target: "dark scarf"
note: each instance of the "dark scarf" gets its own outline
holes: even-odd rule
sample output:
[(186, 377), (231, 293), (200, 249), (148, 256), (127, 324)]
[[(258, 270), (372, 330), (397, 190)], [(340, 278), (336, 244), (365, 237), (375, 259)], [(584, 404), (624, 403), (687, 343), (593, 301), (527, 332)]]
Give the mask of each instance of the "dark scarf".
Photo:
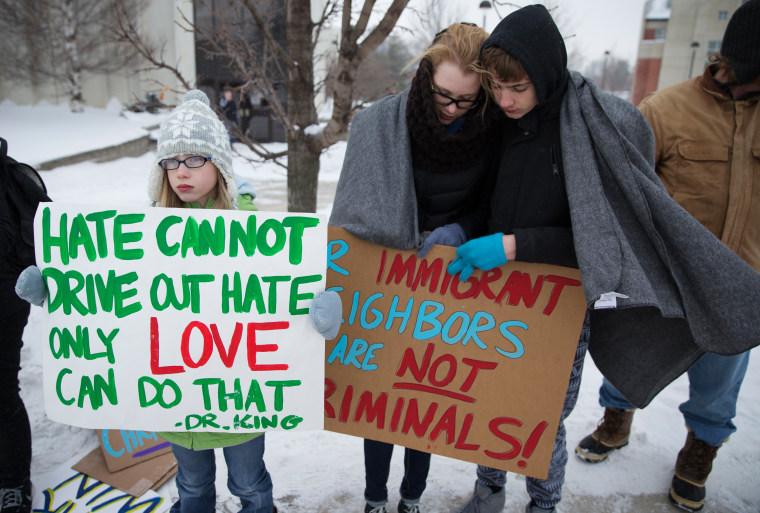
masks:
[(478, 108), (466, 113), (463, 126), (451, 135), (437, 118), (431, 90), (432, 64), (426, 57), (420, 63), (409, 92), (406, 109), (406, 120), (410, 138), (413, 167), (422, 167), (430, 172), (447, 173), (458, 171), (470, 166), (482, 157), (488, 146), (495, 143), (497, 130), (495, 128), (498, 113), (491, 104), (482, 118)]

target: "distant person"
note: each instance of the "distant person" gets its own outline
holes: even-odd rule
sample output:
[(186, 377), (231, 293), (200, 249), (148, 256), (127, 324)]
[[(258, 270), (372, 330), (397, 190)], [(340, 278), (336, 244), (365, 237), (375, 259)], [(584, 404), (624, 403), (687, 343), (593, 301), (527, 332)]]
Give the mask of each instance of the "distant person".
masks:
[(35, 263), (33, 228), (33, 219), (38, 203), (42, 201), (50, 201), (43, 181), (32, 167), (17, 162), (7, 155), (8, 146), (5, 140), (0, 137), (0, 156), (2, 192), (0, 196), (0, 513), (30, 513), (32, 501), (32, 486), (30, 478), (30, 467), (32, 455), (31, 431), (26, 408), (19, 394), (20, 355), (23, 344), (22, 336), (30, 311), (30, 305), (17, 296), (14, 289), (19, 274), (28, 266)]
[[(149, 176), (148, 190), (150, 199), (159, 207), (238, 210), (256, 210), (250, 195), (240, 193), (232, 171), (232, 156), (224, 125), (212, 109), (206, 94), (197, 89), (186, 93), (182, 101), (160, 126), (156, 157)], [(179, 431), (158, 433), (170, 443), (177, 462), (176, 484), (179, 497), (171, 508), (171, 513), (209, 513), (217, 509), (215, 488), (216, 470), (214, 448), (222, 448), (227, 466), (228, 488), (241, 502), (240, 513), (275, 513), (271, 478), (264, 462), (265, 435), (261, 433), (222, 433)], [(310, 317), (315, 328), (327, 339), (337, 335), (340, 321), (340, 300), (335, 292), (319, 293), (310, 306)], [(31, 267), (26, 282), (22, 281), (17, 287), (20, 297), (41, 305), (45, 298), (45, 289), (38, 268)], [(182, 131), (176, 130), (176, 126), (184, 126)]]
[(225, 121), (229, 135), (230, 143), (234, 142), (235, 139), (232, 131), (232, 127), (237, 127), (238, 123), (238, 106), (234, 99), (232, 89), (226, 86), (223, 91), (223, 95), (219, 102), (220, 107), (224, 115)]
[[(743, 4), (730, 18), (719, 52), (710, 56), (711, 64), (702, 75), (649, 95), (641, 103), (639, 108), (653, 128), (656, 142), (656, 172), (673, 198), (734, 252), (756, 270), (760, 271), (760, 109), (760, 0), (752, 0)], [(669, 494), (670, 499), (683, 509), (696, 512), (703, 508), (706, 496), (705, 484), (719, 448), (737, 429), (732, 420), (736, 414), (737, 398), (748, 366), (749, 350), (732, 357), (706, 352), (689, 370), (689, 399), (679, 406), (688, 430), (685, 444), (678, 454)], [(575, 452), (583, 459), (592, 462), (604, 461), (612, 451), (628, 444), (635, 407), (605, 378), (600, 390), (599, 401), (605, 411), (597, 429), (578, 444)]]
[[(356, 115), (352, 122), (348, 143), (330, 220), (331, 225), (343, 227), (355, 236), (374, 243), (400, 249), (418, 249), (423, 257), (434, 244), (457, 246), (469, 239), (484, 233), (488, 216), (488, 196), (494, 152), (490, 151), (498, 137), (494, 108), (487, 106), (481, 84), (485, 72), (478, 62), (479, 47), (488, 35), (485, 31), (471, 24), (454, 24), (437, 34), (429, 48), (419, 57), (419, 65), (410, 88), (402, 93), (386, 97)], [(364, 439), (365, 481), (365, 513), (389, 513), (387, 484), (394, 444)], [(400, 488), (399, 513), (419, 513), (421, 497), (425, 489), (431, 457), (427, 452), (404, 448), (404, 474)]]
[(249, 94), (245, 92), (241, 92), (239, 105), (238, 108), (240, 131), (245, 137), (249, 137), (248, 131), (252, 115), (253, 108), (249, 98)]

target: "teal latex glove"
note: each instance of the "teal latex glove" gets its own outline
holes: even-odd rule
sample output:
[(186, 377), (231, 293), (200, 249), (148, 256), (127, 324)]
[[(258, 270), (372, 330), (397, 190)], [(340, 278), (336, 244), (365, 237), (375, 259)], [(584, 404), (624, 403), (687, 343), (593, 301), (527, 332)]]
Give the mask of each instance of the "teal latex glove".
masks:
[(37, 266), (32, 265), (23, 270), (17, 280), (15, 287), (15, 291), (18, 296), (28, 302), (37, 306), (42, 306), (47, 296), (47, 291), (45, 283), (40, 270)]
[(322, 291), (316, 294), (309, 308), (309, 317), (313, 328), (327, 340), (333, 339), (338, 333), (341, 324), (342, 316), (342, 302), (340, 297), (336, 291)]
[(456, 250), (457, 257), (451, 262), (447, 268), (448, 273), (453, 275), (461, 272), (460, 280), (465, 281), (470, 277), (475, 268), (485, 270), (489, 270), (504, 264), (508, 262), (504, 249), (502, 238), (504, 233), (496, 233), (494, 234), (474, 239), (465, 243)]

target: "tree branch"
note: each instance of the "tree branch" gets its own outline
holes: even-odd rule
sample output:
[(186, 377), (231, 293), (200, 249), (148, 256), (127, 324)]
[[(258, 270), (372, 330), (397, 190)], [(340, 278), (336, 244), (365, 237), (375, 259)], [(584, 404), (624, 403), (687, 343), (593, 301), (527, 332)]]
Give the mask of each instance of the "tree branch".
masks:
[(337, 0), (330, 0), (326, 1), (319, 19), (315, 24), (314, 37), (313, 35), (314, 46), (316, 46), (316, 41), (319, 41), (324, 25), (331, 17), (337, 13)]
[(255, 5), (249, 0), (244, 0), (244, 4), (250, 13), (262, 34), (271, 47), (281, 60), (286, 63), (289, 68), (293, 68), (294, 64), (289, 54), (276, 40), (269, 29), (268, 24), (264, 21)]
[(116, 25), (114, 34), (117, 41), (130, 44), (144, 60), (151, 64), (155, 70), (167, 70), (179, 81), (186, 90), (192, 89), (191, 83), (179, 70), (177, 66), (170, 65), (166, 63), (163, 57), (163, 46), (156, 56), (156, 49), (153, 47), (141, 37), (132, 19), (128, 16), (122, 0), (117, 0), (115, 3)]
[(385, 39), (393, 29), (401, 14), (409, 2), (409, 0), (393, 0), (392, 4), (387, 10), (381, 21), (375, 28), (362, 42), (358, 47), (357, 58), (362, 60), (377, 49), (377, 48)]
[(375, 0), (365, 0), (360, 15), (354, 28), (355, 37), (352, 42), (355, 43), (357, 42), (359, 37), (363, 34), (366, 29), (373, 11), (375, 3)]

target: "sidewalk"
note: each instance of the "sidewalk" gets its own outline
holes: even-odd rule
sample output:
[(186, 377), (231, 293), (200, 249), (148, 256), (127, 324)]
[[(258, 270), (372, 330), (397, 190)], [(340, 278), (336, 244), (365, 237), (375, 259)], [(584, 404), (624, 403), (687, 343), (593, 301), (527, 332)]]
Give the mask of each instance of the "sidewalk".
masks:
[(91, 160), (103, 161), (124, 156), (137, 156), (149, 150), (155, 143), (150, 138), (150, 131), (157, 127), (167, 114), (136, 113), (122, 110), (121, 104), (113, 99), (106, 109), (85, 108), (83, 113), (71, 113), (67, 105), (54, 105), (44, 102), (31, 106), (17, 105), (9, 101), (0, 102), (0, 135), (8, 141), (9, 155), (18, 161), (27, 163), (40, 170), (49, 170), (59, 166)]
[(149, 151), (155, 147), (155, 141), (151, 138), (150, 133), (146, 133), (126, 142), (118, 142), (111, 145), (57, 158), (50, 160), (40, 162), (35, 166), (38, 171), (45, 171), (54, 169), (58, 167), (70, 165), (92, 160), (96, 162), (105, 162), (124, 157), (137, 157)]

